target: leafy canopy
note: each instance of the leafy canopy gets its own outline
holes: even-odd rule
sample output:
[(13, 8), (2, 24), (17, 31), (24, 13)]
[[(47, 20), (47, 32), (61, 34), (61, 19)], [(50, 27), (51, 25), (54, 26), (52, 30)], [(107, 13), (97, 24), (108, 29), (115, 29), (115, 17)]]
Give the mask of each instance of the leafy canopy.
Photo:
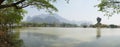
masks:
[[(48, 11), (49, 12), (54, 11), (58, 11), (57, 8), (51, 3), (58, 1), (56, 0), (0, 0), (0, 22), (5, 24), (10, 23), (19, 23), (22, 19), (23, 15), (26, 13), (24, 9), (22, 9), (29, 6), (32, 7), (36, 7), (38, 9), (44, 9)], [(64, 1), (68, 1), (70, 0), (66, 0)]]
[[(58, 1), (56, 0), (0, 0), (0, 9), (11, 7), (15, 7), (17, 9), (21, 9), (29, 6), (33, 6), (39, 9), (44, 9), (57, 11), (57, 8), (50, 3)], [(64, 0), (68, 2), (70, 0)]]
[(111, 16), (115, 14), (119, 14), (120, 12), (120, 0), (101, 0), (101, 2), (102, 3), (98, 4), (99, 11), (101, 11), (105, 13), (106, 14), (104, 15)]
[(13, 8), (4, 8), (6, 9), (1, 9), (0, 12), (0, 22), (3, 24), (9, 24), (18, 23), (23, 19), (23, 15), (27, 12), (22, 9), (18, 10)]

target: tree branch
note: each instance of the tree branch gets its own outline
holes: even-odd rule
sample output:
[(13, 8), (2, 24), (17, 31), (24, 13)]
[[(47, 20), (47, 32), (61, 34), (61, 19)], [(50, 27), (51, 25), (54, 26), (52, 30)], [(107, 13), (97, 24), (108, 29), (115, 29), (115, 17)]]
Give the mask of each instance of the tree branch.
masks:
[(0, 6), (2, 3), (6, 0), (0, 0)]
[(113, 2), (109, 2), (112, 3), (120, 3), (120, 1), (111, 1)]
[(15, 3), (10, 4), (0, 5), (0, 9), (11, 7), (16, 7), (17, 9), (17, 5), (25, 1), (26, 0), (21, 0)]

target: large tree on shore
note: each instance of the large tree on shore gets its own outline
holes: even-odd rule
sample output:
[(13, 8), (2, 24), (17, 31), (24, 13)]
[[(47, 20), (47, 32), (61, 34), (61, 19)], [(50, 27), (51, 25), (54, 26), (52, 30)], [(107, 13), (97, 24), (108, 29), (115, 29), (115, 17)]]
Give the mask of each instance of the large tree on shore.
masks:
[[(41, 9), (49, 9), (47, 10), (51, 9), (57, 11), (57, 8), (52, 5), (51, 2), (56, 2), (58, 0), (0, 0), (0, 9), (11, 7), (13, 7), (17, 9), (21, 9), (29, 6), (33, 6), (38, 8)], [(64, 0), (68, 2), (70, 0)]]
[[(28, 6), (37, 8), (38, 9), (44, 9), (49, 12), (54, 11), (59, 11), (57, 9), (52, 3), (56, 2), (58, 0), (0, 0), (0, 24), (4, 24), (13, 23), (19, 23), (22, 19), (22, 17), (25, 13), (24, 9), (22, 9), (27, 7), (28, 7)], [(70, 0), (66, 0), (64, 1), (68, 1)]]
[(34, 6), (41, 9), (43, 8), (48, 9), (58, 10), (49, 2), (55, 2), (57, 0), (0, 0), (0, 9), (8, 8), (9, 7), (13, 7), (17, 9), (21, 9), (29, 6)]

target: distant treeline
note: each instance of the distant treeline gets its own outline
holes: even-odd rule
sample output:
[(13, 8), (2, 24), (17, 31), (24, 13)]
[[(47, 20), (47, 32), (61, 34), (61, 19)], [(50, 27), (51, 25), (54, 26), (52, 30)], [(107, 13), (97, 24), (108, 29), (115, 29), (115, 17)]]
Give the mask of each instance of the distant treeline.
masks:
[[(99, 27), (104, 28), (120, 28), (120, 26), (113, 24), (108, 25), (104, 24), (100, 24), (102, 25)], [(95, 24), (93, 25), (88, 26), (91, 27), (96, 28), (98, 26)]]
[[(95, 24), (89, 24), (91, 25), (83, 24), (79, 25), (67, 23), (59, 23), (61, 24), (56, 23), (58, 24), (54, 23), (49, 24), (51, 23), (31, 23), (23, 22), (22, 21), (21, 26), (28, 27), (77, 27), (90, 28), (96, 28), (98, 26)], [(101, 24), (101, 26), (99, 27), (104, 28), (120, 28), (120, 26), (113, 24), (108, 25), (106, 24)]]
[(75, 24), (63, 23), (58, 24), (54, 23), (49, 24), (51, 23), (27, 23), (25, 22), (20, 24), (23, 26), (30, 27), (79, 27)]

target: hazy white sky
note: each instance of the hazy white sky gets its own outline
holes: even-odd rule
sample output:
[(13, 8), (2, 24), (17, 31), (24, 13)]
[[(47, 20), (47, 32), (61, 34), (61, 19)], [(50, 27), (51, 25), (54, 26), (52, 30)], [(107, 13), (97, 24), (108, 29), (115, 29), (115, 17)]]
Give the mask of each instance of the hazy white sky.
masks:
[[(69, 4), (68, 5), (65, 1), (61, 0), (60, 0), (56, 3), (53, 4), (58, 8), (59, 12), (55, 12), (58, 14), (62, 17), (63, 17), (69, 20), (76, 21), (90, 21), (94, 23), (96, 23), (96, 19), (97, 17), (101, 17), (102, 18), (102, 22), (100, 23), (107, 24), (115, 24), (120, 25), (120, 20), (119, 22), (120, 18), (120, 15), (114, 15), (111, 17), (109, 17), (109, 20), (107, 16), (103, 16), (103, 13), (98, 11), (97, 12), (98, 8), (93, 6), (97, 5), (100, 1), (98, 0), (70, 0)], [(27, 13), (26, 16), (30, 16), (39, 15), (45, 12), (42, 11), (44, 10), (38, 10), (34, 8), (28, 8), (30, 7), (26, 8), (24, 8), (28, 11), (28, 15)]]

